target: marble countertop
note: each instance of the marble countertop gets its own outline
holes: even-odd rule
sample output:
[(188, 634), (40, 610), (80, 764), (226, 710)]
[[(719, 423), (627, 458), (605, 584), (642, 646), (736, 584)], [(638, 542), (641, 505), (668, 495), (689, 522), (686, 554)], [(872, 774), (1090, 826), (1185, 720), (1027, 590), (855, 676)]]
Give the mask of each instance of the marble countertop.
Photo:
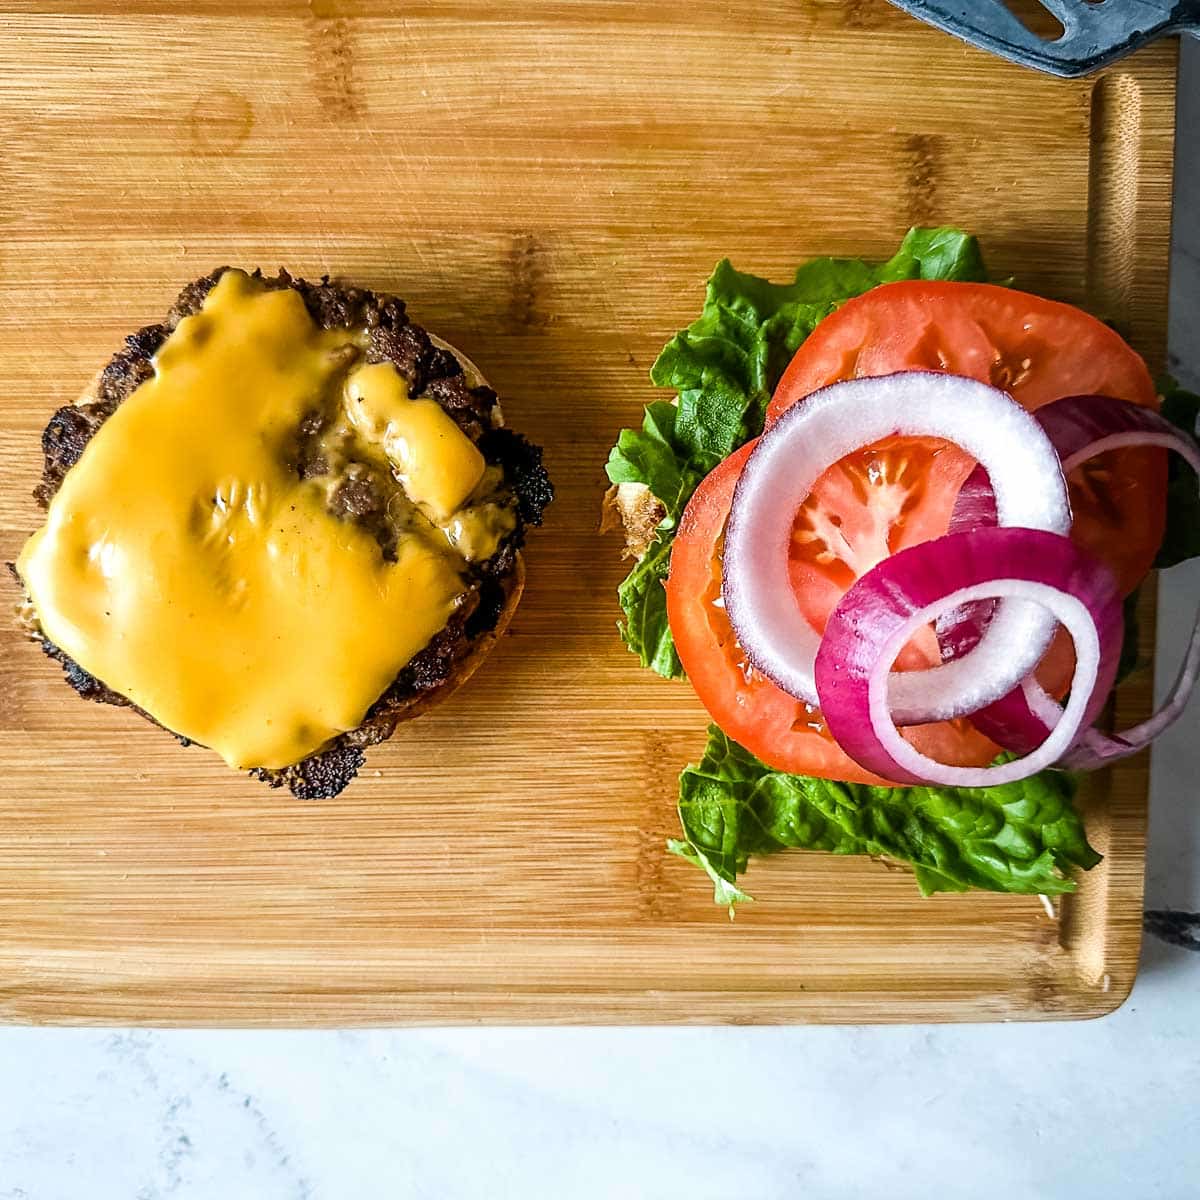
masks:
[[(343, 1198), (592, 1197), (785, 1198), (804, 1194), (827, 1200), (875, 1195), (905, 1200), (944, 1191), (957, 1199), (1093, 1197), (1181, 1200), (1200, 1195), (1200, 955), (1148, 936), (1134, 995), (1116, 1015), (1089, 1023), (966, 1027), (491, 1030), (332, 1032), (150, 1032), (0, 1029), (0, 1200), (163, 1200)], [(1199, 697), (1188, 716), (1155, 749), (1146, 901), (1150, 909), (1200, 910)], [(1172, 343), (1176, 373), (1200, 385), (1200, 43), (1185, 50), (1174, 257)], [(1165, 655), (1177, 655), (1200, 589), (1200, 570), (1183, 567), (1164, 580), (1160, 617)]]

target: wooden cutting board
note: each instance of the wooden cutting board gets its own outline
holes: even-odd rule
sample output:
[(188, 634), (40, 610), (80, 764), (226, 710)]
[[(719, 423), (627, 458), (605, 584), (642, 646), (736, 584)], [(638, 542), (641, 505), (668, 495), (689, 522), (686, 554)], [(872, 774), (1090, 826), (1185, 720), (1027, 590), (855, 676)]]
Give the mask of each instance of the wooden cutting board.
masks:
[[(1093, 1016), (1116, 1007), (1134, 980), (1141, 916), (1146, 769), (1139, 761), (1096, 783), (1086, 800), (1093, 840), (1108, 856), (1051, 921), (1036, 899), (978, 895), (921, 900), (909, 875), (872, 862), (793, 854), (753, 866), (747, 885), (761, 899), (730, 923), (698, 871), (666, 855), (678, 769), (702, 749), (706, 717), (687, 687), (642, 672), (615, 636), (618, 545), (595, 533), (607, 448), (653, 396), (646, 373), (661, 343), (698, 312), (706, 275), (718, 257), (781, 279), (814, 254), (888, 256), (909, 224), (955, 222), (981, 234), (994, 272), (1114, 318), (1157, 368), (1164, 348), (1175, 47), (1165, 43), (1093, 81), (1057, 82), (987, 58), (877, 2), (638, 0), (193, 1), (184, 17), (166, 0), (65, 0), (47, 17), (43, 0), (0, 0), (0, 559), (11, 560), (39, 518), (31, 499), (42, 426), (134, 327), (160, 317), (180, 284), (224, 262), (343, 277), (403, 294), (415, 315), (485, 366), (514, 424), (544, 444), (560, 496), (529, 554), (529, 590), (509, 636), (465, 692), (373, 753), (360, 780), (336, 802), (300, 804), (230, 772), (203, 749), (186, 750), (130, 714), (80, 702), (10, 620), (0, 626), (0, 1015), (9, 1022), (281, 1025), (434, 1022), (713, 1022), (964, 1020)], [(1128, 712), (1145, 706), (1145, 680), (1122, 698)]]

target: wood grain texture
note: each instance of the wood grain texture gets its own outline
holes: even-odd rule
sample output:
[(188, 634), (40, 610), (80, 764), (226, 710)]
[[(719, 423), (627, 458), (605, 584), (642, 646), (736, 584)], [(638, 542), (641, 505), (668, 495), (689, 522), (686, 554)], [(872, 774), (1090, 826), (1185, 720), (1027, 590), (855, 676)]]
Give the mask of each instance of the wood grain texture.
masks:
[[(698, 871), (665, 855), (678, 768), (701, 751), (706, 718), (688, 689), (641, 672), (614, 635), (618, 546), (595, 535), (606, 448), (651, 396), (646, 372), (662, 341), (697, 312), (706, 275), (718, 257), (779, 277), (813, 254), (888, 255), (910, 222), (956, 222), (981, 233), (994, 271), (1051, 296), (1092, 303), (1121, 322), (1155, 367), (1163, 358), (1175, 49), (1161, 44), (1097, 81), (1055, 82), (986, 58), (876, 2), (562, 0), (555, 2), (200, 0), (77, 0), (0, 0), (0, 453), (0, 558), (11, 559), (39, 519), (29, 495), (39, 469), (38, 436), (51, 410), (71, 399), (128, 330), (161, 315), (180, 283), (222, 263), (337, 275), (406, 296), (415, 315), (476, 359), (501, 392), (511, 421), (544, 444), (560, 495), (530, 553), (527, 595), (508, 636), (466, 690), (371, 754), (364, 776), (336, 803), (292, 803), (121, 712), (77, 702), (51, 665), (6, 622), (0, 632), (0, 1019), (17, 1022), (281, 1025), (473, 1021), (622, 1022), (959, 1020), (1091, 1016), (1112, 1009), (1131, 988), (1139, 945), (1146, 764), (1127, 765), (1095, 787), (1087, 800), (1093, 838), (1108, 856), (1052, 922), (1036, 900), (985, 895), (920, 900), (910, 877), (872, 862), (793, 854), (753, 866), (747, 884), (762, 899), (729, 924)], [(1146, 705), (1146, 681), (1121, 695), (1128, 712)]]

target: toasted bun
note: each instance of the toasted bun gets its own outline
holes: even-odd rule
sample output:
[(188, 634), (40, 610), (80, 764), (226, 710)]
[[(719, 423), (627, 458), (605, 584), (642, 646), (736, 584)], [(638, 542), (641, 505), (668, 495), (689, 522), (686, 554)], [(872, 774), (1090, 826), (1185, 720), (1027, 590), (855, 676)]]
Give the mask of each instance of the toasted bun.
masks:
[(666, 513), (665, 508), (646, 485), (638, 483), (622, 483), (610, 487), (603, 498), (600, 532), (621, 531), (625, 540), (624, 556), (642, 559), (654, 538), (656, 529)]

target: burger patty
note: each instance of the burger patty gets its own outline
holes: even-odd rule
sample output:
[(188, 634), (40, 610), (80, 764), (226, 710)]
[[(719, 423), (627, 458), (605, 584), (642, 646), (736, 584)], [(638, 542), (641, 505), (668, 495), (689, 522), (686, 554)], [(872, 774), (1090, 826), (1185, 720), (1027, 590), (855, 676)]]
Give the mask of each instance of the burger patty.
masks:
[[(470, 565), (470, 591), (445, 627), (399, 673), (356, 728), (338, 736), (319, 751), (286, 768), (251, 770), (251, 774), (277, 788), (285, 785), (300, 799), (330, 798), (342, 792), (364, 763), (364, 748), (384, 741), (419, 702), (423, 710), (449, 682), (474, 648), (493, 631), (518, 580), (518, 556), (527, 526), (541, 524), (543, 511), (555, 495), (538, 447), (500, 425), (497, 394), (486, 386), (471, 386), (456, 355), (434, 344), (424, 329), (408, 320), (403, 300), (364, 289), (341, 287), (324, 278), (315, 285), (281, 270), (272, 280), (254, 273), (271, 290), (290, 288), (301, 296), (314, 322), (322, 329), (354, 328), (367, 329), (366, 363), (391, 363), (407, 383), (411, 396), (435, 400), (479, 449), (487, 463), (502, 470), (505, 486), (515, 498), (516, 526), (487, 561)], [(45, 509), (93, 436), (125, 399), (154, 374), (152, 357), (182, 319), (197, 312), (227, 266), (185, 286), (162, 324), (148, 325), (130, 336), (99, 374), (92, 402), (58, 409), (43, 432), (44, 475), (33, 496)], [(376, 465), (356, 462), (330, 497), (330, 510), (341, 519), (354, 521), (372, 533), (386, 558), (395, 555), (394, 531), (386, 518), (388, 503), (400, 485)], [(66, 680), (82, 698), (133, 708), (153, 722), (153, 718), (87, 672), (48, 639), (40, 638), (44, 651), (63, 665)], [(320, 452), (319, 438), (328, 416), (316, 411), (297, 430), (295, 469), (301, 478), (321, 477), (331, 471)]]

